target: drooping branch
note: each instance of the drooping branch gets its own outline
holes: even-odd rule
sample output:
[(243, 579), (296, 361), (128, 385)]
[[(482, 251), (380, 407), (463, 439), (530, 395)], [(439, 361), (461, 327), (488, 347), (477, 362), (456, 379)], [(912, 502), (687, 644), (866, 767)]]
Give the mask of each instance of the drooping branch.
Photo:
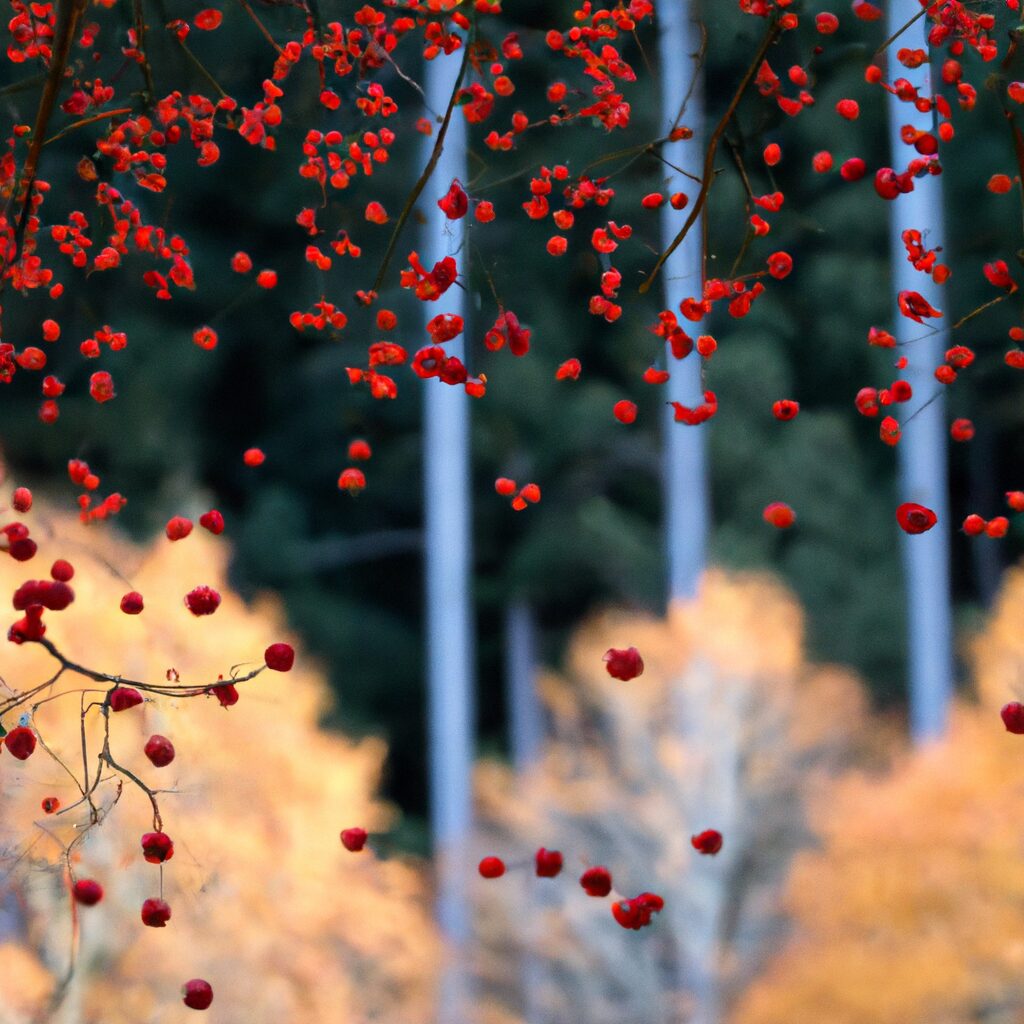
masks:
[(713, 131), (705, 156), (701, 187), (683, 226), (667, 249), (660, 255), (651, 271), (639, 288), (640, 294), (646, 294), (654, 283), (665, 262), (684, 240), (704, 208), (714, 176), (714, 161), (718, 147), (733, 116), (746, 90), (756, 74), (768, 51), (782, 30), (777, 22), (772, 21), (756, 53), (739, 84), (726, 110)]
[(87, 0), (59, 0), (56, 26), (49, 68), (41, 96), (30, 143), (20, 178), (20, 186), (12, 190), (5, 212), (8, 225), (19, 195), (23, 193), (22, 204), (12, 249), (6, 259), (7, 267), (17, 262), (31, 205), (31, 199), (44, 138), (64, 77), (72, 44), (79, 19), (85, 8)]
[(371, 289), (374, 293), (378, 292), (385, 276), (401, 233), (418, 199), (432, 175), (443, 151), (445, 138), (456, 106), (463, 79), (468, 65), (471, 44), (468, 39), (464, 45), (462, 61), (429, 161), (408, 196), (390, 238), (381, 264)]

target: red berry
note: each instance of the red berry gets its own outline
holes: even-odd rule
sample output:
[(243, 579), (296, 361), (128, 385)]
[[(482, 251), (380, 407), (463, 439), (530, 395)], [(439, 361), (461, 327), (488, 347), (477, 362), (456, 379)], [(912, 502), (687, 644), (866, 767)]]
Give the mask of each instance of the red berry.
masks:
[(485, 878), (490, 879), (501, 877), (505, 872), (505, 864), (501, 859), (495, 856), (487, 856), (480, 861), (478, 869), (481, 876)]
[(789, 421), (793, 419), (798, 415), (800, 408), (799, 403), (793, 400), (784, 399), (774, 402), (772, 408), (773, 416), (780, 421)]
[(845, 180), (851, 182), (859, 180), (865, 175), (867, 170), (865, 162), (862, 158), (857, 157), (853, 157), (844, 162), (840, 168), (840, 176)]
[(47, 797), (42, 800), (41, 805), (42, 810), (47, 814), (54, 814), (60, 807), (60, 802), (58, 798), (54, 797)]
[(652, 914), (663, 909), (664, 901), (660, 896), (652, 893), (642, 893), (631, 899), (618, 901), (612, 905), (612, 913), (618, 923), (624, 928), (637, 930), (651, 923)]
[(281, 672), (289, 672), (294, 662), (294, 649), (287, 643), (280, 642), (270, 645), (265, 652), (265, 661), (269, 669)]
[(183, 1003), (188, 1007), (198, 1010), (206, 1010), (211, 1004), (213, 1000), (213, 989), (207, 981), (200, 979), (191, 979), (182, 986)]
[(359, 852), (363, 850), (368, 838), (368, 834), (365, 829), (358, 827), (354, 827), (343, 830), (340, 835), (341, 841), (346, 850), (353, 852)]
[(721, 850), (723, 843), (723, 838), (721, 833), (717, 830), (709, 829), (691, 837), (691, 844), (697, 851), (704, 855), (715, 855)]
[(141, 613), (144, 608), (144, 602), (143, 597), (138, 591), (132, 591), (125, 594), (122, 598), (120, 604), (120, 608), (123, 613), (130, 615), (136, 615)]
[(1010, 491), (1005, 493), (1007, 504), (1012, 510), (1017, 512), (1024, 511), (1024, 491)]
[(515, 491), (517, 486), (515, 481), (509, 478), (499, 477), (495, 482), (495, 489), (498, 494), (504, 496), (511, 496)]
[(351, 441), (348, 447), (348, 459), (352, 461), (364, 461), (370, 459), (372, 455), (372, 451), (370, 445), (364, 440), (359, 439)]
[(252, 467), (259, 466), (264, 462), (266, 457), (264, 453), (261, 449), (253, 447), (246, 450), (243, 455), (243, 460), (246, 465)]
[(20, 726), (11, 730), (4, 738), (4, 744), (13, 757), (19, 760), (27, 760), (34, 750), (37, 742), (34, 732), (28, 727)]
[(1002, 720), (1007, 731), (1016, 734), (1024, 734), (1024, 704), (1015, 701), (1005, 704), (1000, 712)]
[(792, 508), (783, 502), (772, 502), (765, 507), (762, 514), (764, 521), (779, 529), (787, 529), (795, 523), (796, 515)]
[(191, 613), (196, 616), (211, 615), (216, 611), (221, 601), (219, 593), (208, 586), (203, 585), (195, 588), (185, 596), (184, 603)]
[(969, 536), (977, 536), (984, 532), (986, 527), (986, 522), (980, 515), (974, 514), (970, 514), (964, 520), (962, 526), (963, 532)]
[(141, 844), (145, 860), (150, 863), (161, 864), (173, 857), (174, 845), (170, 837), (162, 832), (153, 832), (142, 835)]
[(900, 527), (908, 534), (919, 534), (929, 530), (937, 523), (937, 516), (933, 511), (917, 503), (908, 502), (900, 505), (897, 510), (896, 515)]
[(55, 581), (66, 582), (73, 578), (74, 574), (74, 568), (68, 561), (61, 559), (57, 559), (53, 564), (50, 571), (51, 576)]
[(969, 441), (974, 437), (975, 429), (971, 419), (960, 418), (953, 421), (950, 428), (950, 433), (953, 440), (959, 442), (964, 442)]
[(116, 687), (109, 693), (109, 706), (113, 712), (120, 712), (139, 705), (143, 703), (143, 698), (138, 690), (128, 687)]
[(207, 530), (214, 535), (218, 535), (223, 532), (225, 524), (223, 515), (217, 509), (213, 509), (201, 515), (199, 519), (200, 526)]
[(171, 909), (169, 904), (161, 898), (148, 898), (143, 902), (141, 910), (141, 919), (145, 926), (164, 928), (171, 917)]
[(612, 885), (612, 878), (608, 869), (602, 866), (595, 866), (586, 870), (580, 878), (580, 884), (590, 897), (605, 897), (610, 893)]
[(993, 538), (1000, 538), (1005, 536), (1008, 530), (1009, 522), (1006, 517), (999, 516), (992, 519), (986, 524), (985, 531), (988, 537)]
[(85, 906), (93, 906), (102, 900), (104, 893), (103, 887), (96, 881), (89, 879), (80, 879), (74, 883), (72, 891), (73, 897), (76, 902)]
[(637, 415), (637, 405), (631, 401), (625, 400), (621, 400), (614, 405), (613, 414), (618, 421), (624, 424), (630, 424), (636, 421)]
[(614, 678), (624, 681), (628, 681), (641, 675), (644, 670), (644, 664), (639, 652), (634, 646), (627, 649), (609, 649), (603, 657), (608, 674)]
[(558, 851), (548, 850), (542, 847), (535, 854), (535, 868), (537, 877), (555, 877), (561, 872), (563, 864), (562, 854)]
[(31, 491), (26, 487), (17, 487), (13, 493), (12, 504), (15, 511), (19, 513), (26, 513), (31, 509), (33, 497)]
[(191, 520), (181, 516), (175, 516), (168, 521), (165, 528), (166, 535), (170, 541), (175, 541), (186, 538), (192, 531), (193, 525)]
[(170, 740), (162, 735), (154, 734), (147, 741), (144, 748), (145, 755), (155, 767), (164, 767), (172, 763), (175, 757), (175, 750)]
[(366, 481), (365, 474), (360, 470), (354, 467), (350, 467), (343, 470), (339, 477), (337, 485), (339, 489), (347, 490), (350, 495), (356, 495), (366, 488)]

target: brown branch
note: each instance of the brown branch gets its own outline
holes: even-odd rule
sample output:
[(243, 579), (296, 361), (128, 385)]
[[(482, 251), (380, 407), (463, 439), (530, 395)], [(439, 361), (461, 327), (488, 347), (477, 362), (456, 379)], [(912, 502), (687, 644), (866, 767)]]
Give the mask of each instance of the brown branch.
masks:
[(275, 49), (279, 55), (283, 55), (283, 49), (274, 39), (272, 35), (253, 10), (246, 0), (239, 0), (240, 5), (254, 22), (264, 36)]
[(132, 113), (132, 107), (126, 107), (99, 113), (72, 123), (68, 125), (52, 136), (44, 141), (43, 146), (47, 146), (75, 130), (103, 120)]
[(718, 146), (747, 88), (757, 72), (769, 49), (781, 31), (778, 22), (773, 22), (769, 27), (755, 55), (743, 77), (725, 112), (713, 131), (705, 156), (701, 187), (683, 227), (669, 246), (659, 257), (651, 271), (639, 288), (640, 294), (646, 294), (655, 281), (664, 263), (684, 240), (704, 208), (713, 179), (714, 160)]
[(385, 276), (401, 233), (418, 199), (433, 173), (443, 151), (444, 142), (457, 101), (462, 82), (468, 65), (471, 43), (467, 40), (464, 45), (463, 58), (431, 156), (425, 168), (407, 198), (388, 243), (382, 262), (371, 289), (374, 293), (378, 292)]
[(154, 82), (146, 48), (146, 39), (147, 27), (145, 21), (142, 0), (133, 0), (133, 7), (136, 49), (141, 57), (140, 67), (144, 78), (146, 93), (145, 100), (147, 106), (155, 102), (156, 95)]
[(924, 7), (900, 28), (881, 44), (872, 55), (872, 59), (882, 53), (898, 38), (921, 18), (927, 14), (928, 8)]
[(5, 210), (5, 218), (10, 224), (10, 215), (20, 192), (25, 191), (12, 250), (5, 263), (8, 267), (16, 262), (22, 246), (44, 136), (63, 81), (78, 21), (85, 8), (87, 0), (58, 0), (57, 21), (48, 72), (41, 96), (29, 147), (20, 177), (20, 186), (13, 189)]

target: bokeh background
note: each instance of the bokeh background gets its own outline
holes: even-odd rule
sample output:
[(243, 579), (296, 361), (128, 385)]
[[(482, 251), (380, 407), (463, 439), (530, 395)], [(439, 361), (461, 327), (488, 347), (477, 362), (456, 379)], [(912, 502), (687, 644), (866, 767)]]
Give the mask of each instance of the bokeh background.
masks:
[[(549, 229), (518, 214), (537, 166), (562, 162), (576, 175), (609, 152), (609, 137), (592, 125), (530, 131), (510, 156), (493, 154), (470, 128), (468, 193), (499, 208), (497, 222), (471, 230), (464, 257), (469, 369), (489, 376), (487, 397), (472, 404), (472, 597), (476, 628), (479, 847), (563, 845), (568, 856), (626, 864), (639, 892), (647, 865), (662, 882), (674, 921), (640, 947), (577, 897), (491, 886), (478, 892), (480, 1010), (494, 1019), (560, 1019), (662, 1021), (712, 1005), (740, 1020), (1018, 1020), (1022, 917), (1012, 885), (1024, 852), (1007, 821), (1021, 782), (992, 710), (1020, 688), (1023, 654), (1013, 624), (1024, 530), (1015, 520), (1003, 541), (952, 536), (959, 709), (943, 754), (909, 753), (906, 737), (906, 604), (896, 523), (896, 455), (852, 406), (857, 389), (894, 380), (893, 355), (865, 345), (868, 326), (893, 327), (887, 207), (870, 186), (811, 171), (815, 151), (888, 165), (885, 107), (862, 73), (885, 30), (843, 12), (842, 33), (813, 64), (817, 105), (792, 120), (753, 93), (727, 132), (707, 221), (712, 273), (726, 275), (743, 239), (741, 161), (757, 194), (779, 188), (787, 195), (769, 240), (793, 255), (797, 269), (738, 322), (723, 314), (708, 325), (721, 346), (705, 368), (721, 410), (707, 427), (711, 572), (696, 603), (665, 615), (661, 392), (639, 382), (661, 345), (649, 331), (660, 305), (632, 294), (657, 245), (656, 215), (638, 206), (664, 179), (664, 164), (648, 156), (599, 164), (645, 243), (619, 249), (626, 315), (614, 326), (584, 311), (603, 267), (587, 244), (554, 262), (543, 253)], [(185, 665), (224, 645), (262, 650), (250, 618), (293, 634), (312, 675), (299, 685), (303, 736), (281, 741), (268, 702), (264, 720), (191, 724), (204, 751), (225, 747), (204, 785), (223, 786), (240, 764), (269, 750), (285, 759), (254, 798), (283, 815), (291, 800), (315, 821), (336, 798), (388, 833), (386, 855), (362, 876), (366, 906), (332, 911), (368, 929), (368, 948), (339, 969), (366, 1019), (425, 1020), (436, 953), (423, 865), (404, 861), (429, 854), (424, 638), (423, 519), (423, 467), (422, 390), (443, 385), (399, 372), (399, 398), (381, 403), (349, 385), (343, 368), (361, 364), (376, 328), (348, 297), (370, 284), (390, 230), (362, 219), (369, 197), (397, 212), (421, 167), (418, 94), (393, 72), (381, 76), (400, 104), (392, 159), (357, 189), (333, 195), (326, 214), (365, 250), (325, 275), (304, 263), (296, 210), (320, 197), (297, 172), (302, 135), (311, 127), (353, 129), (354, 79), (337, 114), (320, 107), (315, 70), (304, 63), (290, 77), (276, 152), (257, 149), (224, 132), (215, 168), (171, 161), (166, 198), (116, 184), (189, 243), (198, 288), (162, 304), (141, 283), (143, 260), (81, 281), (71, 267), (59, 307), (33, 294), (4, 303), (6, 337), (34, 344), (42, 317), (55, 315), (67, 339), (85, 338), (104, 322), (129, 335), (128, 349), (99, 361), (119, 383), (116, 402), (100, 407), (86, 395), (89, 372), (73, 345), (48, 349), (49, 369), (69, 384), (56, 425), (38, 423), (38, 382), (23, 373), (4, 389), (2, 443), (9, 481), (33, 486), (54, 538), (103, 555), (125, 579), (176, 579), (161, 531), (168, 517), (219, 508), (229, 524), (221, 545), (190, 537), (189, 571), (221, 576), (230, 600), (197, 639), (179, 610), (146, 609), (144, 638), (125, 639), (116, 606), (123, 582), (113, 577), (89, 612), (89, 660), (108, 668), (147, 645)], [(1015, 376), (1001, 361), (1013, 300), (957, 331), (980, 358), (948, 393), (948, 417), (971, 416), (978, 432), (969, 444), (949, 445), (951, 521), (1001, 514), (1000, 495), (1021, 485), (1024, 408)], [(992, 297), (980, 265), (1013, 252), (1017, 198), (984, 191), (989, 174), (1013, 171), (1012, 148), (996, 102), (983, 95), (944, 164), (948, 317), (959, 318)], [(509, 774), (509, 609), (526, 607), (532, 622), (546, 745), (527, 777)], [(727, 3), (704, 3), (707, 125), (717, 121), (763, 27)], [(274, 54), (241, 7), (227, 6), (222, 30), (189, 42), (230, 94), (255, 102), (253, 66), (270, 68)], [(549, 2), (509, 2), (494, 38), (515, 30), (525, 53), (508, 110), (547, 111)], [(100, 539), (64, 518), (77, 493), (64, 471), (68, 458), (82, 458), (130, 503)], [(85, 129), (47, 148), (48, 210), (90, 209), (93, 188), (74, 172), (86, 154), (110, 178)], [(720, 860), (693, 865), (685, 849), (702, 813), (699, 779), (733, 779), (733, 833)], [(261, 935), (275, 934), (290, 902), (351, 884), (346, 876), (272, 882), (272, 908), (238, 910)], [(534, 332), (529, 358), (488, 352), (481, 341), (496, 313), (491, 286)], [(150, 49), (158, 95), (199, 79), (171, 39), (154, 31)], [(604, 676), (599, 654), (635, 642), (650, 666), (641, 686), (625, 695)], [(345, 302), (350, 326), (335, 335), (295, 332), (287, 317), (324, 296)], [(626, 148), (657, 136), (662, 121), (642, 82), (629, 88), (634, 120), (613, 144)], [(371, 442), (367, 490), (355, 499), (335, 486), (352, 438)], [(905, 999), (891, 1011), (857, 1001), (910, 954)], [(305, 778), (294, 765), (310, 735), (359, 797), (336, 797), (327, 768)], [(544, 501), (519, 516), (492, 489), (497, 475), (540, 482)], [(381, 295), (402, 323), (396, 341), (419, 347), (418, 309), (392, 282)], [(335, 924), (291, 922), (299, 933), (257, 953), (273, 964)], [(280, 276), (269, 293), (228, 268), (238, 249)], [(282, 37), (304, 23), (297, 7), (262, 3), (258, 16)], [(761, 522), (761, 508), (777, 499), (797, 509), (798, 527), (784, 534)], [(863, 114), (837, 137), (832, 107), (841, 96), (861, 100)], [(637, 66), (658, 64), (654, 31), (641, 27), (630, 54)], [(196, 830), (206, 874), (233, 841)], [(776, 70), (807, 60), (806, 48), (785, 38), (771, 57)], [(2, 99), (16, 120), (31, 121), (35, 93), (10, 91)], [(917, 879), (915, 853), (941, 842), (950, 853)], [(376, 893), (409, 919), (394, 933), (378, 921)], [(777, 397), (800, 400), (800, 418), (782, 426), (770, 414)], [(620, 397), (639, 403), (639, 421), (626, 429), (610, 413)], [(573, 355), (584, 364), (578, 383), (556, 382), (554, 367)], [(786, 157), (770, 174), (759, 154), (766, 142), (780, 141)], [(212, 352), (193, 345), (192, 331), (206, 323), (220, 334)], [(405, 988), (373, 974), (399, 943), (394, 959)], [(257, 444), (268, 456), (258, 471), (242, 465), (241, 451)], [(579, 237), (604, 223), (606, 210), (579, 214)], [(306, 1020), (293, 998), (305, 982), (296, 979), (277, 1005)], [(423, 80), (414, 47), (398, 54), (404, 72)], [(673, 689), (709, 697), (672, 713)], [(709, 995), (710, 950), (728, 952)], [(401, 1010), (366, 994), (369, 987), (393, 990)], [(448, 182), (429, 185), (420, 203), (434, 203)]]

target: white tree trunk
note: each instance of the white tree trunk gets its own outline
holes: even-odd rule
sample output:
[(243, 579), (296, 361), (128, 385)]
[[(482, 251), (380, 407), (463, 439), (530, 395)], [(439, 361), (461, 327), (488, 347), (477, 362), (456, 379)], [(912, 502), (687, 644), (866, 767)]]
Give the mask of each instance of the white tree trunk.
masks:
[[(469, 930), (467, 886), (470, 870), (467, 855), (472, 813), (471, 780), (474, 720), (474, 650), (470, 593), (471, 553), (471, 512), (469, 482), (469, 400), (463, 389), (432, 379), (424, 382), (424, 495), (429, 766), (431, 819), (437, 877), (437, 920), (450, 947), (451, 959), (440, 980), (438, 1021), (442, 1024), (462, 1024), (467, 1016), (466, 972), (461, 963)], [(460, 111), (454, 111), (440, 160), (420, 202), (425, 221), (418, 250), (427, 269), (446, 255), (456, 255), (461, 274), (466, 272), (462, 220), (449, 221), (435, 201), (446, 192), (453, 178), (465, 179), (465, 121)], [(427, 63), (425, 91), (429, 111), (445, 111), (457, 78), (463, 53), (448, 54)], [(422, 303), (424, 323), (440, 311), (464, 315), (463, 290), (455, 285), (438, 302)], [(446, 344), (446, 352), (464, 359), (465, 353), (461, 339)], [(437, 136), (423, 140), (423, 166), (429, 159)]]
[[(908, 262), (901, 235), (908, 227), (922, 231), (928, 249), (944, 244), (942, 177), (929, 175), (915, 180), (915, 190), (891, 202), (890, 241), (894, 294), (904, 290), (917, 291), (946, 314), (937, 332), (899, 316), (895, 334), (900, 342), (916, 339), (901, 350), (910, 362), (903, 375), (911, 384), (915, 395), (900, 417), (905, 422), (911, 415), (899, 445), (899, 502), (914, 501), (931, 508), (939, 518), (936, 526), (923, 535), (902, 536), (907, 608), (909, 690), (911, 733), (919, 744), (943, 735), (952, 691), (952, 635), (949, 557), (950, 535), (947, 478), (947, 429), (943, 388), (932, 376), (949, 344), (947, 294)], [(933, 117), (889, 94), (890, 148), (894, 168), (899, 174), (918, 153), (900, 140), (900, 128), (908, 123), (919, 129), (934, 129)], [(888, 33), (896, 33), (922, 10), (917, 0), (893, 0), (887, 5)], [(905, 77), (918, 87), (922, 96), (932, 95), (930, 65), (913, 71), (895, 63), (890, 47), (890, 78)], [(898, 47), (927, 49), (927, 19), (919, 18), (899, 37)]]
[[(694, 597), (705, 566), (709, 513), (705, 446), (706, 426), (687, 426), (674, 422), (672, 407), (666, 404), (664, 416), (664, 470), (666, 547), (669, 601)], [(700, 180), (704, 153), (703, 128), (704, 114), (702, 72), (696, 59), (702, 38), (689, 0), (672, 0), (657, 6), (662, 131), (668, 132), (675, 124), (684, 99), (689, 95), (681, 123), (693, 130), (693, 138), (683, 144), (669, 144), (665, 150), (672, 162)], [(678, 313), (678, 302), (689, 296), (702, 296), (702, 217), (695, 222), (684, 241), (666, 261), (661, 274), (664, 307)], [(701, 357), (695, 350), (681, 362), (668, 357), (667, 400), (694, 406), (702, 401)], [(661, 234), (663, 247), (669, 246), (687, 216), (666, 203), (661, 207)], [(666, 167), (665, 193), (684, 192), (694, 201), (698, 187), (697, 182)], [(700, 326), (685, 322), (688, 334)]]

